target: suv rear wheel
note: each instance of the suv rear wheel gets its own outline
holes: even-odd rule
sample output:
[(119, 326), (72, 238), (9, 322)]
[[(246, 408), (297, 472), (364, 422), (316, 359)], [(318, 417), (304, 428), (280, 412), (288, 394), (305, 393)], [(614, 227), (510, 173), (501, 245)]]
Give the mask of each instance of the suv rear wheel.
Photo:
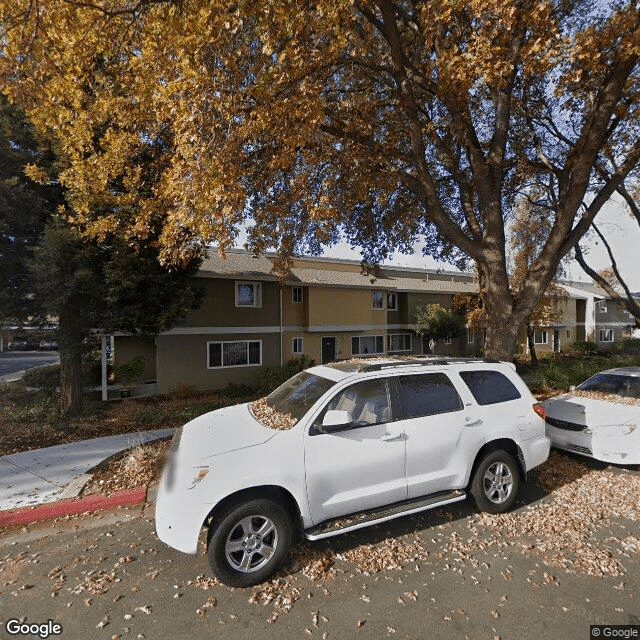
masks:
[(231, 586), (238, 587), (252, 586), (264, 581), (276, 570), (288, 555), (291, 547), (292, 535), (291, 517), (287, 509), (271, 499), (259, 498), (236, 504), (230, 507), (217, 518), (215, 528), (210, 538), (208, 549), (209, 564), (221, 581)]
[(499, 450), (488, 453), (484, 456), (477, 467), (471, 485), (471, 493), (479, 510), (491, 513), (502, 513), (508, 511), (513, 505), (517, 497), (520, 483), (520, 476), (517, 464), (512, 456), (504, 450)]

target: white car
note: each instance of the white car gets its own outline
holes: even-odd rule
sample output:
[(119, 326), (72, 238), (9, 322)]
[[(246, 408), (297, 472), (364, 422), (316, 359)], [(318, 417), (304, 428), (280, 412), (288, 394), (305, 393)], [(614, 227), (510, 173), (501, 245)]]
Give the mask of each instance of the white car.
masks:
[(249, 586), (265, 580), (288, 556), (293, 536), (301, 532), (308, 540), (316, 540), (402, 516), (464, 500), (469, 492), (480, 509), (495, 513), (508, 510), (514, 503), (527, 471), (547, 460), (551, 443), (545, 435), (544, 411), (516, 373), (513, 364), (470, 360), (423, 360), (418, 358), (345, 361), (311, 368), (296, 375), (262, 401), (225, 408), (200, 416), (176, 432), (161, 480), (156, 503), (156, 530), (160, 539), (177, 550), (196, 555), (201, 527), (208, 527), (208, 559), (213, 570), (223, 582), (233, 586)]
[(629, 465), (640, 464), (640, 367), (625, 367), (606, 370), (591, 377), (569, 393), (552, 398), (542, 403), (547, 411), (547, 433), (554, 447), (574, 452), (606, 462)]

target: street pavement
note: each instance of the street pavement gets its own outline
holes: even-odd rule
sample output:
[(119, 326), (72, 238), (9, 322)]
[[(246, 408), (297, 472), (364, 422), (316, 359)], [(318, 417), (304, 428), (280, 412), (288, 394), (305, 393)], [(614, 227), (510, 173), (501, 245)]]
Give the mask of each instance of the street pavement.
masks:
[(31, 368), (41, 366), (58, 363), (59, 361), (59, 353), (51, 351), (47, 352), (41, 351), (17, 351), (13, 352), (0, 352), (0, 381), (10, 382), (19, 379), (25, 371)]
[[(4, 510), (47, 503), (61, 499), (75, 497), (74, 487), (80, 488), (88, 471), (110, 456), (135, 445), (171, 435), (175, 429), (160, 429), (92, 439), (40, 449), (16, 453), (0, 457), (0, 510)], [(80, 485), (73, 482), (80, 479)]]
[[(266, 588), (232, 589), (213, 581), (205, 556), (187, 556), (164, 545), (155, 536), (151, 505), (124, 508), (94, 516), (82, 516), (5, 531), (0, 537), (0, 629), (10, 618), (38, 624), (51, 620), (62, 626), (61, 639), (105, 638), (113, 640), (169, 638), (236, 640), (352, 639), (391, 639), (588, 640), (590, 624), (639, 624), (640, 553), (626, 559), (627, 573), (621, 577), (596, 577), (545, 566), (542, 554), (524, 555), (519, 548), (477, 550), (467, 562), (441, 555), (443, 545), (467, 537), (469, 520), (478, 516), (466, 501), (443, 510), (405, 518), (343, 536), (297, 548), (298, 559), (303, 551), (319, 559), (328, 548), (336, 553), (329, 575), (309, 577), (292, 565)], [(355, 564), (339, 557), (362, 548), (370, 554), (383, 547), (389, 537), (403, 545), (419, 541), (428, 554), (424, 560), (402, 562), (403, 568), (364, 572)]]

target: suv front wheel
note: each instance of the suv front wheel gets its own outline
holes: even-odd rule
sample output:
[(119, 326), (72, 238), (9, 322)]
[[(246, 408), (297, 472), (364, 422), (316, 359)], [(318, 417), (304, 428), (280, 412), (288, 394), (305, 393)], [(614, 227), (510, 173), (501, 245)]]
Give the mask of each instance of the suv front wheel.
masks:
[(471, 483), (471, 493), (479, 510), (491, 513), (502, 513), (507, 511), (513, 506), (518, 494), (520, 482), (519, 468), (513, 457), (504, 450), (496, 450), (485, 455), (477, 467)]
[(220, 515), (210, 539), (208, 549), (209, 564), (222, 582), (235, 587), (246, 587), (258, 584), (270, 576), (289, 554), (292, 538), (291, 517), (286, 508), (271, 499), (260, 498), (233, 505)]

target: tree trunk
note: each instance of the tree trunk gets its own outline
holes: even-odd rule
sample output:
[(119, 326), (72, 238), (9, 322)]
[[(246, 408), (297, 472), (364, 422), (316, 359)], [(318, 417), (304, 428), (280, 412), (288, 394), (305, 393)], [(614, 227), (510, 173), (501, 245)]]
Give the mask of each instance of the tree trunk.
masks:
[(77, 415), (81, 412), (83, 403), (82, 386), (82, 343), (83, 333), (76, 325), (73, 314), (61, 313), (59, 320), (58, 340), (60, 347), (60, 391), (59, 404), (62, 415), (69, 416)]
[(531, 365), (536, 367), (538, 364), (538, 360), (536, 351), (535, 347), (534, 336), (534, 332), (532, 328), (530, 323), (527, 323), (527, 338), (530, 355)]

